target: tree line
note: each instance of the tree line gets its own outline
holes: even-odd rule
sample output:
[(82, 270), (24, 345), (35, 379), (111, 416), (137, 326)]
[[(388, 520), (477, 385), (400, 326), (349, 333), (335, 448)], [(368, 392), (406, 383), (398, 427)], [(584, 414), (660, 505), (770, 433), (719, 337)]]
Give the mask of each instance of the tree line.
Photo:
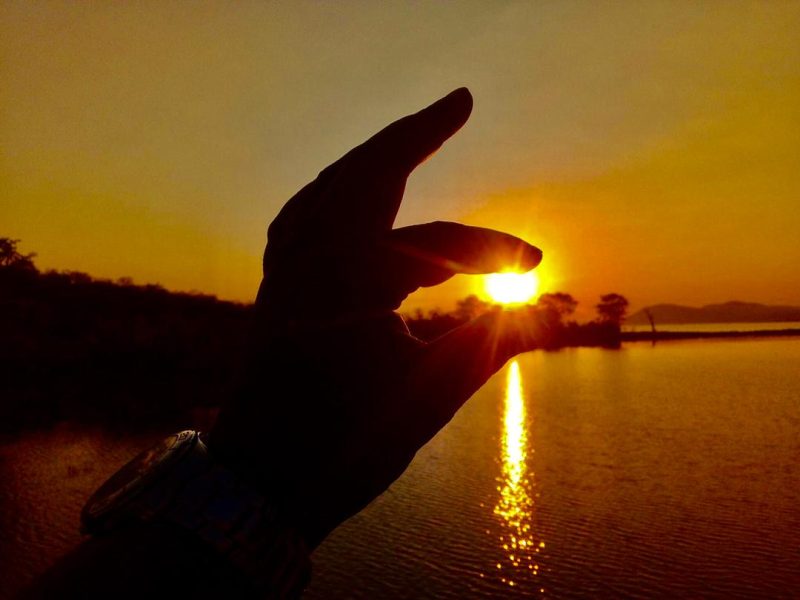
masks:
[[(538, 337), (531, 338), (532, 347), (557, 348), (567, 346), (595, 346), (618, 347), (620, 343), (621, 325), (625, 318), (629, 304), (625, 297), (616, 293), (603, 294), (595, 306), (596, 318), (586, 323), (579, 324), (573, 318), (579, 303), (571, 294), (563, 292), (542, 293), (534, 303), (515, 308), (515, 314), (529, 320), (536, 327)], [(404, 317), (412, 334), (426, 341), (435, 339), (451, 329), (467, 322), (487, 312), (504, 310), (501, 306), (482, 300), (475, 295), (471, 295), (457, 302), (455, 310), (448, 312), (433, 310), (426, 314), (420, 310)]]
[[(170, 292), (158, 285), (135, 285), (129, 278), (107, 281), (76, 271), (39, 271), (34, 262), (35, 253), (21, 253), (19, 240), (0, 238), (0, 432), (69, 419), (126, 424), (136, 421), (147, 423), (176, 417), (196, 407), (214, 407), (231, 394), (246, 351), (252, 305), (223, 301), (206, 294)], [(541, 294), (536, 303), (522, 308), (521, 313), (544, 333), (536, 347), (555, 348), (568, 345), (618, 345), (620, 324), (627, 308), (627, 300), (617, 294), (604, 295), (596, 307), (597, 319), (580, 325), (572, 319), (579, 303), (568, 293)], [(452, 312), (419, 312), (405, 317), (411, 333), (428, 341), (486, 312), (502, 309), (473, 295), (459, 301)]]
[(69, 419), (124, 424), (136, 421), (148, 423), (161, 419), (171, 419), (196, 407), (213, 407), (229, 395), (246, 347), (251, 306), (219, 300), (212, 295), (170, 292), (158, 285), (135, 285), (128, 277), (113, 281), (96, 279), (83, 272), (38, 271), (33, 261), (35, 255), (20, 253), (18, 240), (0, 237), (0, 432)]

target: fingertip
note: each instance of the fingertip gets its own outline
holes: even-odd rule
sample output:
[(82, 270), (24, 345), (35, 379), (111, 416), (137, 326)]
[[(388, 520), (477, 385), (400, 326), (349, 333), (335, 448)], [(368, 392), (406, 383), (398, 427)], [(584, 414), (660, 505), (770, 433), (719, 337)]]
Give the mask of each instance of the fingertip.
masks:
[(449, 122), (449, 128), (460, 128), (468, 119), (471, 113), (473, 106), (473, 98), (467, 87), (461, 87), (456, 89), (437, 101), (426, 110), (434, 109), (435, 113), (445, 113)]
[(543, 254), (542, 250), (532, 245), (525, 243), (522, 249), (519, 265), (522, 271), (526, 272), (538, 266), (541, 262), (543, 258)]
[(511, 239), (512, 243), (505, 256), (492, 272), (509, 271), (519, 273), (525, 273), (537, 267), (541, 262), (543, 258), (543, 251), (537, 247), (532, 245), (517, 237), (505, 234)]
[(471, 112), (474, 102), (473, 96), (467, 87), (460, 87), (453, 91), (447, 96), (454, 102), (458, 102), (463, 108), (468, 115)]
[(459, 111), (462, 121), (465, 123), (471, 114), (474, 103), (473, 96), (467, 87), (462, 87), (453, 91), (451, 95), (456, 99), (453, 101), (458, 103)]
[(467, 87), (462, 86), (453, 90), (436, 102), (459, 102), (471, 106), (473, 102), (473, 98), (470, 91)]

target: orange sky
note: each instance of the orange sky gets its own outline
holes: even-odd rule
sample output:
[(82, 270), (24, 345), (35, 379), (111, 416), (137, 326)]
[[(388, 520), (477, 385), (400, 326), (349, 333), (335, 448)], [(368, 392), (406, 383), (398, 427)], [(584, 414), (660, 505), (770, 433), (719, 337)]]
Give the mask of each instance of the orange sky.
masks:
[[(627, 294), (634, 307), (664, 301), (698, 304), (735, 299), (800, 305), (800, 3), (785, 2), (475, 3), (112, 3), (85, 4), (4, 2), (0, 8), (0, 235), (23, 239), (23, 251), (37, 251), (40, 268), (74, 269), (109, 278), (126, 276), (176, 289), (203, 291), (238, 300), (251, 300), (257, 287), (266, 227), (284, 201), (328, 163), (393, 119), (416, 110), (454, 88), (466, 84), (476, 98), (473, 116), (465, 128), (411, 177), (398, 225), (442, 219), (503, 228), (544, 248), (543, 291), (570, 291), (589, 307), (602, 292)], [(463, 277), (415, 296), (408, 306), (448, 306), (477, 286), (473, 278)]]

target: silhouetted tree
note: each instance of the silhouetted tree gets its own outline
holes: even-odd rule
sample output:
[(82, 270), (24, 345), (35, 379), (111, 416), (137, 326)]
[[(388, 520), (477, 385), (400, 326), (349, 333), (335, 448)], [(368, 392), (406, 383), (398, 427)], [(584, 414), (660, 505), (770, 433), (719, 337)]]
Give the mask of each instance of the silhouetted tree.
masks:
[(67, 419), (126, 424), (169, 418), (201, 406), (212, 406), (229, 393), (246, 346), (251, 308), (200, 294), (172, 293), (155, 284), (139, 286), (124, 278), (118, 282), (99, 280), (81, 272), (37, 271), (32, 261), (33, 254), (21, 254), (18, 240), (0, 238), (0, 429), (0, 433)]
[(70, 283), (75, 284), (89, 284), (93, 282), (92, 277), (88, 274), (83, 272), (77, 271), (65, 271), (64, 273), (69, 279)]
[(457, 307), (455, 313), (455, 317), (466, 322), (488, 311), (492, 305), (486, 301), (480, 300), (477, 296), (473, 294), (457, 302)]
[(578, 302), (571, 294), (560, 292), (542, 294), (539, 298), (536, 305), (538, 309), (548, 312), (556, 314), (560, 320), (570, 316), (575, 312)]
[(614, 324), (620, 326), (625, 317), (629, 303), (625, 297), (619, 294), (613, 293), (601, 296), (601, 302), (596, 305), (597, 314), (600, 322)]
[(650, 324), (652, 333), (656, 334), (656, 328), (654, 318), (651, 311), (649, 309), (645, 309), (644, 312)]
[(0, 240), (0, 267), (35, 271), (36, 269), (32, 259), (37, 255), (34, 253), (23, 255), (17, 249), (18, 240), (2, 237)]

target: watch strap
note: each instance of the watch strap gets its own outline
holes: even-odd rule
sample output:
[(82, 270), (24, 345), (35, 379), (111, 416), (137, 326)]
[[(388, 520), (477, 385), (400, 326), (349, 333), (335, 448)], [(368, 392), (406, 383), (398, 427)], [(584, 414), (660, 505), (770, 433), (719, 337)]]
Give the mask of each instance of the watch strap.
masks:
[(310, 579), (311, 564), (308, 550), (299, 534), (286, 524), (275, 509), (257, 492), (234, 473), (213, 459), (199, 436), (193, 447), (175, 466), (169, 475), (169, 485), (154, 485), (145, 490), (133, 500), (130, 509), (139, 519), (166, 521), (192, 533), (246, 576), (265, 597), (274, 598), (298, 597)]

